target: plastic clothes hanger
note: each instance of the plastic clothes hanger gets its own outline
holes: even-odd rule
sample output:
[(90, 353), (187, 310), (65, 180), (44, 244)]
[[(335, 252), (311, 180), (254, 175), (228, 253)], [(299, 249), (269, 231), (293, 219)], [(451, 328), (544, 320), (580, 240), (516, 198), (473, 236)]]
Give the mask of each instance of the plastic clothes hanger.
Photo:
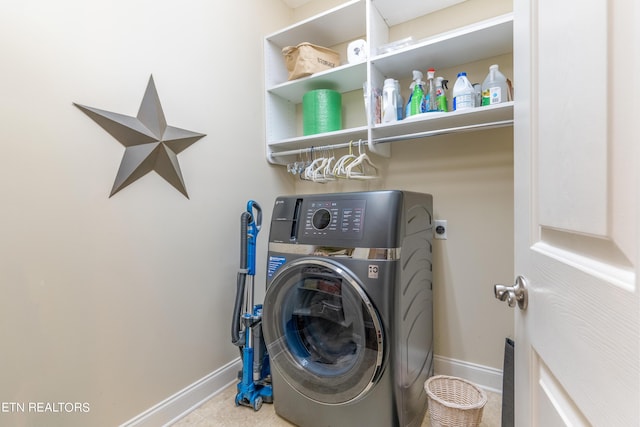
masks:
[(333, 169), (333, 175), (339, 178), (347, 178), (346, 167), (350, 162), (354, 161), (358, 157), (353, 154), (353, 141), (350, 141), (349, 146), (349, 153), (341, 157), (337, 162)]
[(319, 162), (313, 166), (312, 167), (311, 177), (312, 181), (322, 183), (326, 182), (325, 181), (323, 175), (323, 171), (328, 161), (328, 157), (324, 156), (319, 159)]
[(324, 158), (317, 158), (311, 162), (305, 169), (304, 174), (304, 179), (314, 181), (314, 178), (315, 172), (321, 165), (324, 160)]
[(326, 163), (322, 172), (324, 181), (332, 181), (336, 179), (335, 175), (333, 173), (333, 167), (334, 167), (333, 163), (335, 160), (335, 156), (333, 152), (333, 150), (331, 150), (331, 155), (328, 159)]
[(326, 173), (326, 171), (335, 158), (332, 156), (330, 157), (327, 149), (325, 147), (324, 151), (322, 161), (319, 165), (317, 165), (313, 171), (312, 180), (315, 182), (324, 183), (330, 180), (335, 179), (331, 175)]
[(307, 161), (301, 169), (300, 174), (300, 179), (305, 180), (312, 180), (313, 171), (315, 167), (317, 161), (322, 159), (315, 159), (314, 150), (312, 146), (308, 154)]
[(366, 149), (362, 151), (362, 143), (359, 144), (359, 156), (347, 165), (345, 169), (347, 178), (354, 179), (359, 179), (363, 180), (368, 179), (374, 179), (378, 177), (378, 168), (371, 160), (367, 154)]
[(314, 147), (311, 147), (310, 152), (311, 161), (305, 166), (304, 172), (301, 176), (302, 179), (307, 180), (313, 180), (313, 173), (316, 168), (321, 161), (322, 163), (323, 157), (315, 158)]

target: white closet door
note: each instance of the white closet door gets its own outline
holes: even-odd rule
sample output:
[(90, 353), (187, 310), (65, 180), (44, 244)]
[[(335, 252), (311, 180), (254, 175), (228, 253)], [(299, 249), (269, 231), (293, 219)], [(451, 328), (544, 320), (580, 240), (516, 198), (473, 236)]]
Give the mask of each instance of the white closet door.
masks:
[(640, 72), (640, 17), (636, 0), (554, 0), (515, 0), (514, 84), (515, 88), (515, 195), (516, 273), (525, 277), (528, 283), (528, 307), (524, 310), (516, 309), (516, 426), (554, 426), (571, 425), (624, 426), (639, 425), (640, 354), (639, 325), (640, 302), (637, 279), (639, 255), (639, 155), (640, 93), (638, 83)]

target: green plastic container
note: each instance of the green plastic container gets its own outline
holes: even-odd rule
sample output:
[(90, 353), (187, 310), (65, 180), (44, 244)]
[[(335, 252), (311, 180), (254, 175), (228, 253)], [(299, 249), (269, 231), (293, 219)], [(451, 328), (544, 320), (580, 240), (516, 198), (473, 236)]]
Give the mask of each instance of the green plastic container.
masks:
[(305, 93), (303, 97), (302, 107), (303, 111), (303, 132), (304, 136), (339, 130), (342, 129), (342, 98), (340, 93), (336, 91), (327, 89), (319, 89)]

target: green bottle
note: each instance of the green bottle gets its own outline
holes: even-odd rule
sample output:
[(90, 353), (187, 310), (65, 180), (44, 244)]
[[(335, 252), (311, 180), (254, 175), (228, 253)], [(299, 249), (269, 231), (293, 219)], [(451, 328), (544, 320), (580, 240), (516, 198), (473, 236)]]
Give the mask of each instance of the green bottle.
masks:
[(441, 77), (436, 77), (436, 93), (437, 107), (437, 111), (444, 112), (448, 112), (448, 102), (446, 96), (445, 90), (447, 86), (448, 81)]
[(413, 70), (413, 91), (411, 96), (410, 111), (411, 116), (425, 112), (424, 111), (424, 93), (423, 86), (424, 82), (422, 80), (423, 74), (417, 70)]

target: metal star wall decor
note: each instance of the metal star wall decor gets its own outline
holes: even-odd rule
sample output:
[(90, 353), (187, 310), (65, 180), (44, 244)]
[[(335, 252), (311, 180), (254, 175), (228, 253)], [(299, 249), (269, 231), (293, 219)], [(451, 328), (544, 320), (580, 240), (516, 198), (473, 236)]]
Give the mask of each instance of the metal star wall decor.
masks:
[(185, 186), (177, 156), (181, 152), (206, 135), (174, 127), (167, 125), (154, 82), (151, 75), (136, 118), (74, 103), (75, 105), (123, 145), (125, 150), (112, 190), (109, 197), (153, 170), (189, 199)]

